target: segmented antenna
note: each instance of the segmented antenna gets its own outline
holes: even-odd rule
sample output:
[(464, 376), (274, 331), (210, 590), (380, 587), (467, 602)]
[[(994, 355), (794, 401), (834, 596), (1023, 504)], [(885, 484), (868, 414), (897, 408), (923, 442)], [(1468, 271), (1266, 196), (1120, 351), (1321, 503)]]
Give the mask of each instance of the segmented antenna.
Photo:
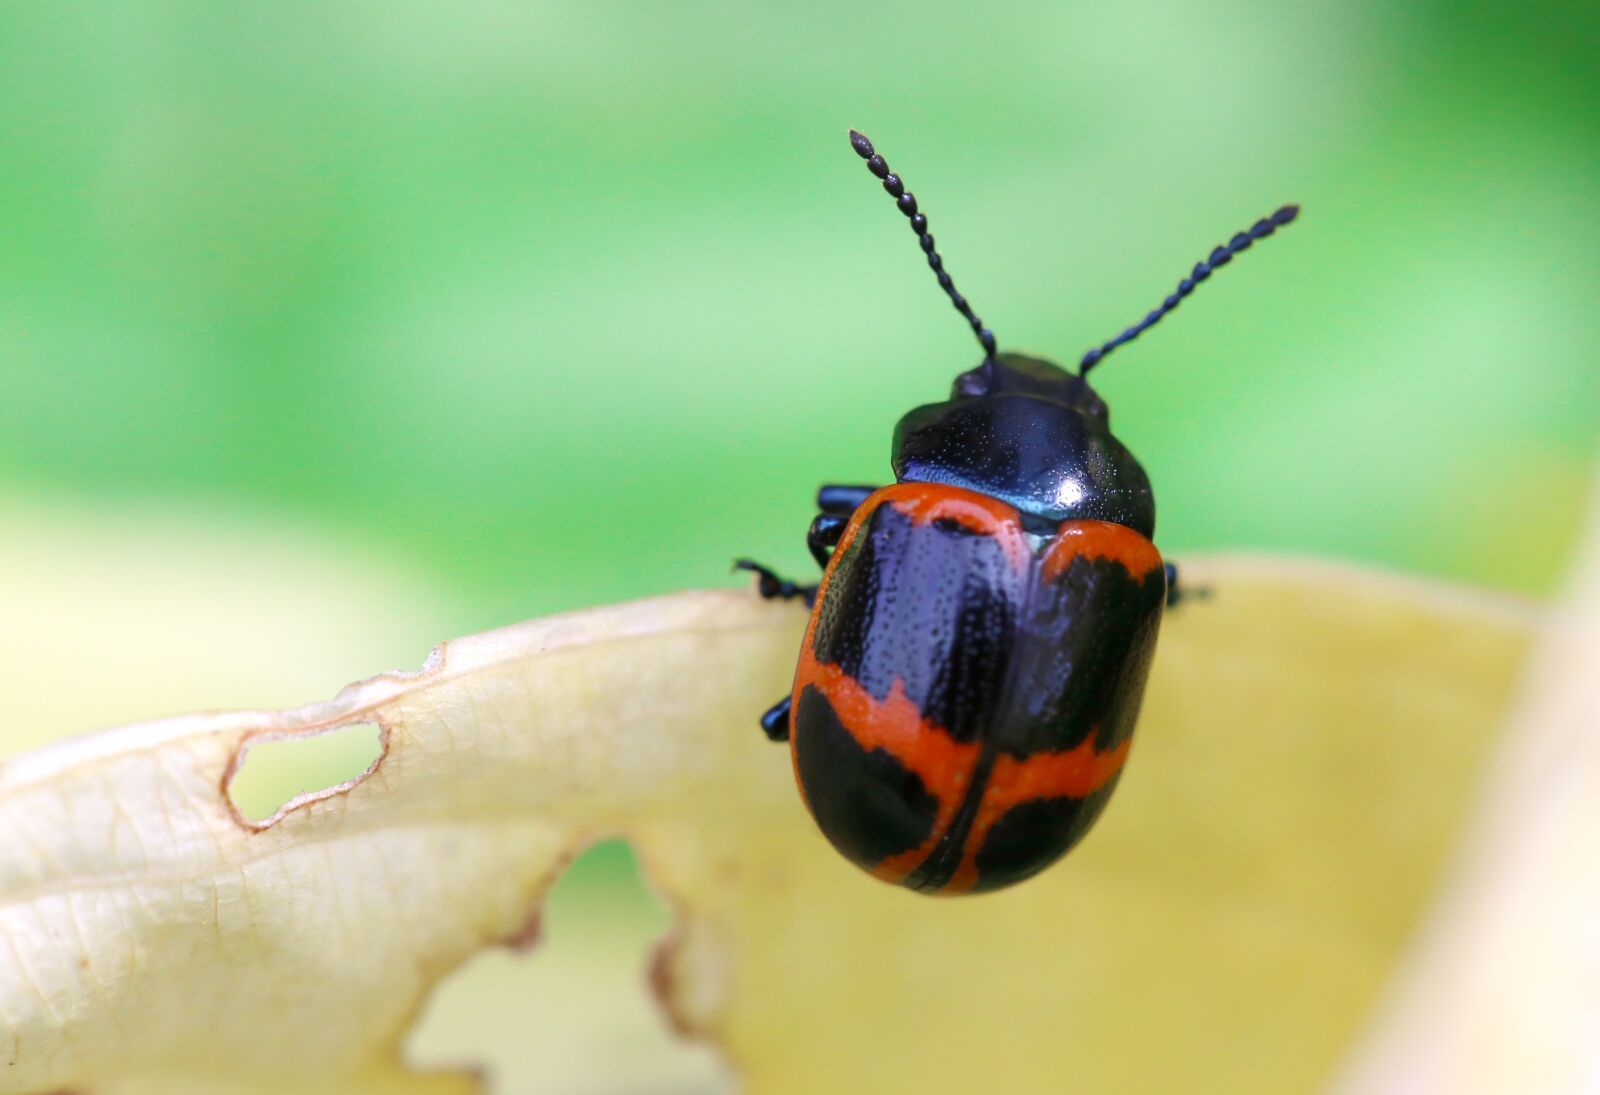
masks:
[(866, 136), (852, 129), (850, 133), (851, 146), (867, 163), (869, 171), (882, 181), (883, 187), (897, 202), (897, 207), (908, 218), (931, 267), (936, 274), (940, 286), (948, 295), (957, 311), (967, 320), (988, 358), (992, 358), (996, 349), (995, 336), (974, 313), (965, 297), (955, 289), (952, 278), (943, 268), (943, 260), (935, 249), (934, 237), (929, 233), (927, 217), (919, 211), (914, 195), (905, 189), (902, 179), (892, 172)]
[(1127, 329), (1111, 340), (1085, 354), (1080, 362), (1080, 375), (1085, 375), (1107, 355), (1118, 347), (1132, 341), (1174, 309), (1202, 282), (1236, 255), (1246, 250), (1255, 242), (1271, 235), (1279, 228), (1291, 223), (1300, 212), (1299, 205), (1290, 204), (1282, 207), (1269, 216), (1259, 220), (1246, 231), (1238, 233), (1226, 244), (1215, 248), (1206, 259), (1195, 265), (1194, 269), (1162, 303), (1137, 324)]

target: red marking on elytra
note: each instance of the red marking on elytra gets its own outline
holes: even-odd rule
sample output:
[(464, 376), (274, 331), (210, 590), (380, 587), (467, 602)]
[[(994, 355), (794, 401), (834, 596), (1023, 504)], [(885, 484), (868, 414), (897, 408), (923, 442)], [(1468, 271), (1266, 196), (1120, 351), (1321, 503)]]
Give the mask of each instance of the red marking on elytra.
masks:
[(995, 498), (951, 485), (928, 483), (898, 483), (874, 493), (871, 499), (894, 505), (896, 510), (911, 518), (915, 526), (924, 526), (940, 520), (953, 522), (973, 532), (993, 538), (1000, 543), (1013, 569), (1020, 573), (1026, 571), (1032, 560), (1033, 552), (1023, 531), (1020, 513), (1012, 506)]
[[(813, 650), (821, 606), (825, 603), (834, 568), (878, 505), (892, 503), (921, 524), (946, 516), (969, 523), (998, 516), (993, 505), (953, 509), (924, 497), (923, 484), (896, 484), (876, 492), (856, 510), (842, 535), (821, 581), (802, 645), (792, 693), (792, 710), (798, 713), (802, 691), (812, 685), (829, 701), (843, 725), (864, 748), (887, 751), (916, 776), (939, 803), (934, 824), (922, 847), (890, 858), (871, 873), (896, 883), (925, 858), (946, 830), (960, 804), (977, 761), (979, 745), (955, 741), (943, 727), (923, 717), (920, 707), (908, 697), (902, 680), (895, 679), (887, 696), (880, 700), (836, 664), (818, 662)], [(798, 733), (791, 722), (791, 757), (802, 798), (808, 802), (798, 766)], [(954, 490), (937, 486), (931, 493), (943, 497)], [(982, 503), (993, 502), (973, 494)]]
[(1047, 581), (1064, 572), (1076, 558), (1108, 559), (1121, 564), (1133, 578), (1141, 580), (1163, 565), (1159, 552), (1150, 540), (1134, 529), (1112, 522), (1084, 520), (1062, 522), (1055, 539), (1046, 547), (1041, 566), (1041, 575)]
[[(865, 750), (883, 750), (918, 777), (925, 789), (939, 801), (935, 821), (923, 847), (892, 858), (872, 873), (899, 870), (900, 878), (924, 858), (948, 827), (961, 802), (977, 760), (979, 745), (955, 741), (944, 728), (924, 717), (918, 705), (907, 696), (903, 682), (896, 678), (887, 697), (878, 699), (836, 664), (818, 662), (812, 653), (809, 635), (799, 663), (792, 700), (797, 712), (803, 690), (814, 686), (829, 702), (842, 724)], [(803, 799), (806, 789), (799, 776), (798, 756), (799, 736), (797, 727), (791, 735), (791, 754)], [(901, 870), (898, 866), (902, 860), (910, 860)]]
[[(980, 751), (979, 743), (957, 743), (944, 728), (924, 718), (897, 678), (887, 698), (879, 700), (836, 665), (817, 662), (812, 642), (835, 566), (879, 505), (890, 504), (920, 527), (943, 519), (999, 541), (1011, 565), (1020, 573), (1034, 564), (1035, 556), (1015, 508), (997, 499), (945, 484), (896, 483), (873, 493), (853, 514), (822, 578), (802, 646), (791, 699), (797, 712), (804, 688), (814, 685), (832, 704), (841, 721), (864, 748), (888, 751), (919, 778), (940, 803), (934, 827), (921, 846), (882, 861), (870, 873), (890, 883), (901, 883), (926, 860), (946, 832), (968, 788)], [(1126, 740), (1111, 750), (1096, 750), (1093, 731), (1072, 750), (1036, 754), (1021, 760), (1003, 754), (996, 759), (958, 869), (940, 893), (968, 892), (977, 883), (976, 856), (992, 828), (1011, 808), (1032, 799), (1087, 796), (1111, 783), (1120, 772), (1132, 741)], [(1039, 560), (1042, 578), (1051, 579), (1062, 573), (1080, 556), (1119, 562), (1138, 580), (1163, 566), (1161, 556), (1149, 538), (1128, 527), (1105, 521), (1064, 521)], [(799, 780), (797, 734), (791, 734), (791, 753), (803, 800), (806, 788)]]
[(1012, 808), (1029, 801), (1054, 798), (1083, 798), (1106, 787), (1118, 776), (1126, 761), (1132, 740), (1128, 737), (1111, 749), (1101, 750), (1094, 747), (1098, 731), (1092, 731), (1071, 750), (1037, 753), (1021, 759), (1002, 753), (994, 764), (977, 815), (966, 841), (963, 860), (944, 890), (951, 893), (968, 892), (977, 881), (976, 857), (993, 826)]

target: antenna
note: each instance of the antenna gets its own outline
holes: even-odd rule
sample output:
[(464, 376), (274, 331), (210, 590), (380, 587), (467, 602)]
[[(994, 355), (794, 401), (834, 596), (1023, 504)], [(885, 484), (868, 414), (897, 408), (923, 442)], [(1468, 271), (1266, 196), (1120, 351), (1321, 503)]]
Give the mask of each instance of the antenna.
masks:
[(1087, 352), (1080, 362), (1080, 375), (1084, 376), (1108, 354), (1120, 346), (1132, 341), (1174, 309), (1202, 282), (1236, 255), (1246, 250), (1255, 242), (1271, 235), (1279, 228), (1290, 224), (1301, 211), (1298, 205), (1290, 204), (1282, 207), (1269, 216), (1257, 221), (1251, 228), (1237, 234), (1226, 244), (1215, 248), (1207, 258), (1196, 264), (1193, 270), (1161, 304), (1138, 323), (1102, 345)]
[(968, 322), (985, 352), (986, 359), (993, 357), (996, 349), (996, 338), (974, 313), (965, 297), (955, 289), (952, 278), (943, 268), (943, 260), (935, 249), (934, 238), (928, 231), (928, 218), (919, 211), (914, 195), (905, 189), (902, 179), (892, 172), (866, 136), (852, 129), (850, 133), (851, 146), (867, 163), (868, 170), (882, 181), (884, 189), (896, 199), (899, 210), (909, 219), (912, 230), (917, 234), (921, 248), (926, 253), (929, 265), (935, 272), (940, 286), (949, 296), (954, 307)]

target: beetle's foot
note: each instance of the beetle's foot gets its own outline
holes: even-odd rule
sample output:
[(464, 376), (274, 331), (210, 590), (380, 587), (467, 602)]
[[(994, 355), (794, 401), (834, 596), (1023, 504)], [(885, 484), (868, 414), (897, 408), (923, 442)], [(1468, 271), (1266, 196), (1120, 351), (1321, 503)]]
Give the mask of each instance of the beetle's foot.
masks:
[(750, 571), (758, 575), (758, 593), (762, 598), (788, 600), (800, 598), (809, 606), (813, 604), (818, 588), (815, 584), (805, 585), (781, 578), (768, 568), (748, 559), (738, 559), (734, 565), (735, 569)]
[(1208, 599), (1212, 594), (1210, 587), (1200, 587), (1180, 586), (1178, 576), (1178, 568), (1172, 563), (1165, 564), (1167, 588), (1166, 607), (1171, 608), (1187, 601)]
[(786, 695), (763, 714), (760, 718), (760, 723), (769, 740), (776, 742), (787, 742), (790, 737), (790, 717), (792, 696)]

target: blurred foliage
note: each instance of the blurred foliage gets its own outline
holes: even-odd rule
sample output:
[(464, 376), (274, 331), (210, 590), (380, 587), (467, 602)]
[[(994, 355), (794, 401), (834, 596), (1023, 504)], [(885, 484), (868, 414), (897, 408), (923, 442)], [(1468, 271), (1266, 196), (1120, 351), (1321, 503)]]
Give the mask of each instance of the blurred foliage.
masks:
[(1145, 313), (1211, 245), (1288, 198), (1306, 204), (1302, 222), (1222, 274), (1155, 335), (1118, 355), (1098, 376), (1121, 435), (1153, 473), (1167, 551), (1253, 546), (1336, 555), (1533, 592), (1549, 589), (1572, 541), (1600, 421), (1594, 297), (1600, 284), (1599, 8), (1569, 0), (1540, 4), (1016, 4), (999, 7), (578, 3), (208, 5), (141, 2), (7, 7), (0, 13), (0, 218), (0, 491), (238, 510), (386, 554), (432, 577), (461, 631), (575, 606), (727, 581), (728, 560), (748, 552), (803, 574), (811, 492), (819, 481), (882, 481), (892, 421), (912, 404), (936, 400), (977, 351), (929, 278), (900, 219), (845, 145), (848, 124), (870, 134), (922, 198), (954, 273), (1006, 345), (1066, 360)]

